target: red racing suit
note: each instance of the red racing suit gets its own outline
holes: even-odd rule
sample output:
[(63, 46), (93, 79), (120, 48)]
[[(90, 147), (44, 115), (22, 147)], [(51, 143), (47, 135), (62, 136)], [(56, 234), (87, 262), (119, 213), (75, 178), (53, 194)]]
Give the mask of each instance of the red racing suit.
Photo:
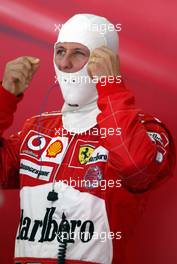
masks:
[[(3, 188), (20, 188), (21, 218), (16, 238), (15, 253), (15, 263), (57, 263), (57, 257), (62, 263), (64, 256), (67, 264), (99, 263), (110, 264), (120, 264), (124, 263), (123, 251), (127, 238), (138, 219), (142, 208), (142, 198), (145, 192), (165, 179), (173, 167), (175, 154), (171, 137), (168, 131), (161, 121), (144, 113), (134, 105), (134, 98), (132, 94), (122, 83), (118, 84), (114, 82), (104, 85), (97, 83), (98, 97), (98, 106), (101, 111), (97, 118), (97, 125), (84, 133), (70, 133), (63, 129), (61, 112), (44, 113), (26, 120), (22, 130), (8, 139), (1, 138), (0, 145), (0, 155), (1, 165), (0, 183)], [(11, 125), (16, 107), (21, 98), (11, 94), (1, 87), (0, 92), (0, 127), (1, 133)]]

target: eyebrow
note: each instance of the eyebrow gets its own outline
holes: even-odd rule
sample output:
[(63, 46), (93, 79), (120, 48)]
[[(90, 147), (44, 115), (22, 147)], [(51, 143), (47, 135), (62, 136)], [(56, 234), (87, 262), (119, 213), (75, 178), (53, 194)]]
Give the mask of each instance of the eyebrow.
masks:
[[(81, 48), (74, 48), (70, 50), (79, 51), (85, 51), (86, 53), (86, 50)], [(61, 45), (56, 45), (55, 48), (59, 48), (67, 50), (66, 49), (66, 48)]]
[(61, 48), (65, 49), (63, 46), (57, 45), (56, 44), (55, 48)]

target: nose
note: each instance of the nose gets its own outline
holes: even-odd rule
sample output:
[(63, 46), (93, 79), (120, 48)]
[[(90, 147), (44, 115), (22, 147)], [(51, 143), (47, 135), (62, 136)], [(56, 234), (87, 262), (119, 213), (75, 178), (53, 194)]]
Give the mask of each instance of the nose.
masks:
[(56, 61), (56, 63), (59, 69), (64, 72), (70, 72), (70, 71), (72, 68), (73, 67), (72, 62), (70, 58), (70, 56), (66, 55), (61, 58), (59, 59), (61, 60)]

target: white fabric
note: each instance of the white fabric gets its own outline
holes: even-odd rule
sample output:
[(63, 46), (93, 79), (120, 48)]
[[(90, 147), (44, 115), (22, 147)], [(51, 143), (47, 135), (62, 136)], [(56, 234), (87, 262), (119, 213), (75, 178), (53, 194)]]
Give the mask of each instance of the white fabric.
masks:
[[(48, 194), (52, 189), (52, 183), (49, 183), (31, 187), (23, 187), (20, 192), (21, 202), (21, 208), (24, 211), (22, 225), (18, 230), (17, 237), (23, 228), (26, 230), (28, 239), (16, 239), (15, 252), (15, 258), (20, 257), (47, 258), (56, 259), (59, 246), (57, 238), (59, 227), (62, 219), (62, 215), (64, 212), (71, 229), (72, 221), (81, 221), (81, 226), (79, 227), (76, 226), (74, 232), (74, 243), (68, 243), (66, 254), (66, 259), (71, 260), (77, 260), (107, 264), (111, 264), (113, 252), (112, 244), (112, 240), (107, 238), (110, 233), (110, 229), (104, 200), (96, 196), (86, 192), (81, 192), (70, 185), (68, 185), (61, 181), (60, 181), (55, 184), (55, 191), (58, 193), (59, 199), (51, 204), (46, 198)], [(88, 242), (83, 243), (80, 238), (81, 227), (83, 223), (88, 220), (93, 222), (95, 236)], [(42, 228), (50, 229), (49, 236), (50, 238), (54, 229), (54, 223), (51, 222), (54, 220), (58, 227), (54, 237), (50, 242), (47, 241), (39, 242), (42, 236)], [(47, 208), (53, 208), (54, 212), (49, 222), (49, 216), (46, 227), (44, 221)], [(34, 237), (34, 241), (30, 241), (30, 237), (35, 224), (37, 220), (42, 222), (42, 226), (38, 226)], [(28, 221), (24, 221), (25, 217), (27, 217)], [(106, 233), (106, 239), (103, 237)]]
[[(54, 66), (56, 74), (65, 102), (62, 109), (62, 117), (63, 125), (65, 129), (71, 132), (80, 131), (86, 131), (97, 124), (96, 117), (100, 111), (98, 108), (97, 103), (98, 93), (97, 95), (96, 85), (91, 79), (88, 74), (87, 69), (87, 63), (80, 71), (72, 73), (67, 73), (60, 71), (54, 61)], [(91, 53), (94, 49), (104, 45), (107, 46), (117, 53), (118, 45), (118, 38), (117, 33), (114, 27), (108, 20), (103, 17), (98, 16), (89, 14), (77, 14), (69, 19), (62, 27), (59, 33), (59, 35), (56, 43), (61, 42), (74, 42), (82, 44), (87, 46)], [(103, 25), (108, 29), (103, 32), (102, 29)], [(108, 30), (110, 25), (113, 30)], [(69, 106), (68, 104), (75, 105), (79, 106)]]

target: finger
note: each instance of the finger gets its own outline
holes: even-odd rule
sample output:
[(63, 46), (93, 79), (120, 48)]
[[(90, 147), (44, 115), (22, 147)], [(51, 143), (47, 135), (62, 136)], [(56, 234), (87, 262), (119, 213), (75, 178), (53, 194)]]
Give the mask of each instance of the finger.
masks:
[(32, 65), (36, 64), (40, 62), (40, 59), (35, 57), (29, 56), (23, 56), (19, 57), (9, 63), (14, 62), (20, 62), (27, 61)]
[(40, 65), (38, 64), (34, 64), (36, 65), (32, 65), (32, 71), (30, 72), (30, 76), (33, 76), (36, 72), (38, 69)]
[(93, 59), (91, 59), (97, 68), (97, 71), (101, 73), (102, 72), (104, 72), (104, 76), (105, 74), (108, 75), (112, 75), (113, 72), (111, 60), (107, 59), (104, 57), (94, 57), (94, 61)]
[(92, 62), (92, 58), (96, 58), (93, 60), (97, 61), (98, 58), (102, 58), (103, 59), (102, 63), (108, 64), (109, 68), (110, 69), (111, 69), (111, 65), (113, 60), (112, 59), (112, 58), (109, 53), (108, 53), (100, 48), (96, 48), (98, 49), (95, 49), (91, 55), (91, 60)]
[(13, 71), (12, 69), (11, 73), (10, 78), (12, 81), (18, 81), (23, 84), (25, 85), (27, 83), (26, 80), (26, 79), (23, 74), (19, 71)]
[(34, 72), (39, 68), (40, 64), (39, 63), (37, 64), (33, 64), (32, 67), (32, 72)]
[(92, 58), (91, 56), (88, 62), (88, 65), (93, 64), (96, 62), (96, 57), (92, 56)]
[(112, 71), (112, 66), (110, 61), (107, 61), (105, 64), (105, 58), (98, 58), (98, 56), (95, 60), (95, 68), (96, 66), (97, 70), (100, 70), (100, 76), (107, 75), (105, 76), (111, 75)]
[(105, 46), (101, 46), (99, 49), (99, 51), (101, 51), (109, 56), (110, 58), (111, 59), (115, 61), (116, 59), (116, 55), (118, 55), (109, 48)]
[(116, 64), (115, 68), (116, 66), (116, 70), (118, 73), (119, 76), (120, 74), (120, 62), (118, 54), (116, 56)]
[(94, 65), (89, 64), (91, 65), (88, 64), (87, 70), (88, 74), (92, 80), (93, 78), (93, 77), (95, 74), (96, 70), (96, 66), (93, 64)]
[(106, 46), (101, 46), (100, 49), (104, 50), (109, 53), (114, 54), (116, 53), (110, 48)]
[(104, 63), (103, 58), (95, 58), (95, 59), (94, 63), (92, 63), (88, 64), (87, 70), (89, 75), (89, 77), (90, 75), (92, 79), (93, 77), (94, 76), (100, 76), (98, 77), (110, 75), (110, 70), (107, 64)]
[(102, 49), (100, 50), (107, 52), (105, 53), (109, 54), (110, 57), (112, 61), (112, 63), (114, 75), (119, 74), (119, 67), (120, 69), (119, 64), (119, 59), (118, 54), (112, 51), (113, 50), (105, 46), (103, 46), (99, 48)]
[(20, 63), (24, 64), (29, 71), (32, 69), (32, 65), (26, 57), (19, 57), (18, 59), (14, 60), (14, 64), (16, 64)]
[(104, 51), (99, 48), (97, 48), (93, 50), (90, 57), (104, 57), (105, 55), (105, 51)]
[(31, 64), (33, 64), (33, 61), (34, 63), (36, 59), (40, 60), (38, 58), (29, 56), (20, 56), (22, 57), (18, 57), (14, 60), (10, 61), (10, 63), (13, 62), (20, 62), (27, 61)]
[(27, 68), (25, 64), (23, 63), (17, 62), (19, 63), (9, 65), (8, 70), (9, 71), (13, 71), (11, 70), (15, 71), (19, 71), (23, 74), (26, 79), (30, 78), (29, 77), (29, 74), (30, 72)]
[(30, 72), (32, 70), (32, 66), (28, 59), (25, 57), (24, 56), (22, 62), (26, 67)]
[(106, 46), (101, 46), (93, 50), (93, 54), (94, 53), (98, 51), (107, 52), (105, 53), (112, 55), (110, 56), (115, 56), (116, 55), (114, 51)]
[(40, 59), (36, 57), (26, 56), (25, 58), (32, 64), (38, 64), (40, 61)]

